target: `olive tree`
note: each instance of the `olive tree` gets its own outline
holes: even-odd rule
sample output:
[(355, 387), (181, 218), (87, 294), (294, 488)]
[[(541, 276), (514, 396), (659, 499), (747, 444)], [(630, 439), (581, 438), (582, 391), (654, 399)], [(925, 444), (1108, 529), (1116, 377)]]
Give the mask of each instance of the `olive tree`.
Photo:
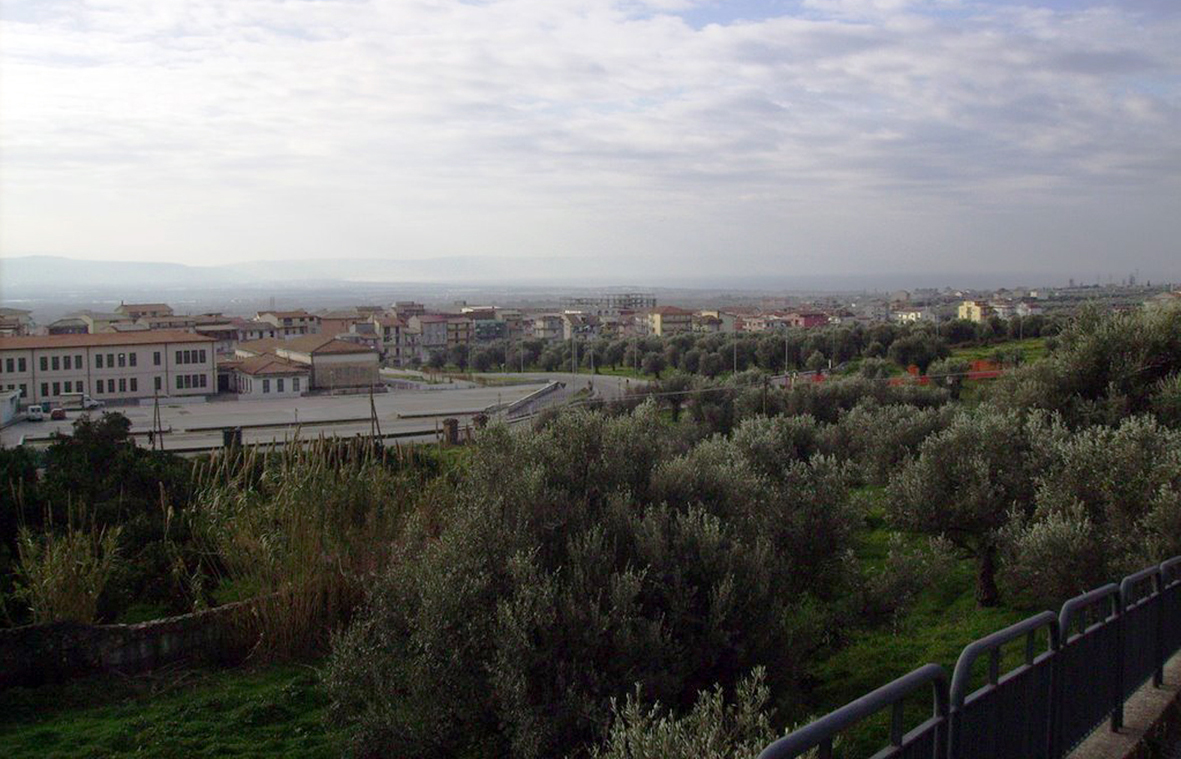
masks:
[(1000, 533), (1014, 513), (1027, 513), (1032, 507), (1038, 447), (1035, 440), (1040, 425), (1028, 424), (1019, 413), (985, 407), (960, 414), (944, 429), (930, 436), (921, 445), (918, 457), (903, 466), (891, 478), (887, 489), (889, 514), (899, 528), (945, 537), (966, 556), (975, 559), (978, 567), (976, 597), (981, 606), (992, 606), (1000, 602), (996, 579)]

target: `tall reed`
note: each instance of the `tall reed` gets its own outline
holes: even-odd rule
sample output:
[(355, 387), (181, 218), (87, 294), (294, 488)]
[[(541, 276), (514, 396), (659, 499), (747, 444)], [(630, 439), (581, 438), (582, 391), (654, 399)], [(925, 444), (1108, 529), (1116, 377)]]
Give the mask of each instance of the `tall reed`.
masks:
[[(35, 532), (25, 527), (20, 528), (18, 536), (17, 586), (16, 595), (28, 603), (35, 623), (71, 620), (84, 623), (96, 622), (98, 599), (111, 576), (118, 560), (118, 546), (119, 528), (98, 528), (91, 524), (88, 528), (79, 516), (77, 526), (72, 508), (65, 533), (55, 533), (47, 526), (44, 532)], [(52, 524), (52, 519), (46, 519), (46, 525)]]
[(191, 516), (195, 528), (229, 580), (254, 592), (251, 620), (252, 656), (269, 659), (302, 655), (325, 646), (332, 630), (345, 621), (362, 599), (365, 577), (376, 570), (386, 556), (413, 499), (412, 479), (402, 472), (390, 455), (363, 438), (343, 441), (325, 438), (280, 449), (230, 449), (202, 465), (197, 474), (198, 490)]

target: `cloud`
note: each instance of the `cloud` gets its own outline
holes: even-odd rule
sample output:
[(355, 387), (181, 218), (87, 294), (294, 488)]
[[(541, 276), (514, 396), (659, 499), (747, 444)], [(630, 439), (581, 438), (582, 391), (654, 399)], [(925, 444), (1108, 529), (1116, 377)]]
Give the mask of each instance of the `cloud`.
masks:
[[(729, 244), (735, 258), (770, 265), (776, 242), (812, 266), (821, 252), (836, 261), (874, 254), (863, 239), (841, 242), (841, 223), (906, 235), (913, 208), (938, 209), (946, 219), (919, 237), (928, 258), (946, 249), (947, 229), (987, 208), (1027, 213), (1051, 207), (1066, 220), (1109, 201), (1112, 187), (1153, 197), (1177, 193), (1179, 19), (1146, 6), (1065, 8), (918, 0), (807, 0), (801, 4), (747, 3), (738, 11), (724, 3), (506, 0), (467, 3), (427, 0), (212, 0), (166, 3), (143, 0), (6, 2), (0, 22), (0, 140), (5, 146), (0, 184), (0, 249), (4, 254), (43, 253), (237, 259), (324, 254), (336, 248), (349, 255), (593, 252), (600, 224), (616, 225), (610, 244), (672, 261), (685, 254), (708, 262)], [(751, 228), (738, 237), (712, 225), (712, 219), (739, 219)]]

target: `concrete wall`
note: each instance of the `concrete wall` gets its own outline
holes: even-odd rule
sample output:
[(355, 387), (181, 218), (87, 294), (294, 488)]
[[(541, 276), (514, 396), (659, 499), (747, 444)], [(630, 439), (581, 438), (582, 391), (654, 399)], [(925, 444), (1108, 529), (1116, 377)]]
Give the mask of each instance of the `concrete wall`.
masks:
[(184, 659), (231, 660), (242, 654), (245, 647), (241, 624), (250, 610), (249, 602), (240, 602), (197, 613), (130, 625), (87, 625), (71, 622), (61, 622), (0, 630), (0, 689), (19, 685), (33, 686), (48, 682), (58, 682), (96, 671), (130, 673), (142, 672)]

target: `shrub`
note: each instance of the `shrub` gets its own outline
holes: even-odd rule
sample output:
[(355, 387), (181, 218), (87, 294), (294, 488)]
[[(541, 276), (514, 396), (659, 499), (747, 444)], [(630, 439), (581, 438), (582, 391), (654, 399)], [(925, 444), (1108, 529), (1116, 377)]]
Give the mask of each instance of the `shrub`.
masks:
[(757, 669), (741, 681), (735, 690), (733, 704), (727, 704), (721, 686), (701, 692), (694, 706), (685, 716), (678, 718), (663, 711), (658, 702), (646, 711), (642, 705), (642, 690), (638, 686), (621, 707), (614, 698), (611, 702), (612, 721), (607, 736), (602, 746), (592, 748), (590, 755), (593, 759), (653, 759), (657, 757), (699, 757), (703, 759), (747, 759), (755, 756), (777, 737), (768, 714), (769, 691), (764, 681), (764, 670)]
[(677, 710), (690, 709), (699, 692), (716, 684), (732, 689), (743, 673), (762, 665), (773, 673), (776, 692), (787, 694), (796, 686), (807, 657), (837, 624), (829, 602), (848, 586), (847, 549), (852, 525), (843, 466), (823, 457), (785, 463), (763, 476), (733, 443), (719, 438), (701, 443), (686, 455), (669, 457), (652, 403), (630, 417), (611, 418), (582, 411), (557, 415), (535, 430), (512, 430), (493, 425), (478, 437), (469, 466), (455, 484), (455, 504), (433, 520), (414, 515), (390, 560), (369, 586), (366, 608), (334, 643), (327, 674), (334, 721), (352, 726), (352, 748), (357, 755), (482, 756), (552, 757), (594, 744), (611, 715), (611, 698), (623, 698), (638, 682), (645, 693)]

